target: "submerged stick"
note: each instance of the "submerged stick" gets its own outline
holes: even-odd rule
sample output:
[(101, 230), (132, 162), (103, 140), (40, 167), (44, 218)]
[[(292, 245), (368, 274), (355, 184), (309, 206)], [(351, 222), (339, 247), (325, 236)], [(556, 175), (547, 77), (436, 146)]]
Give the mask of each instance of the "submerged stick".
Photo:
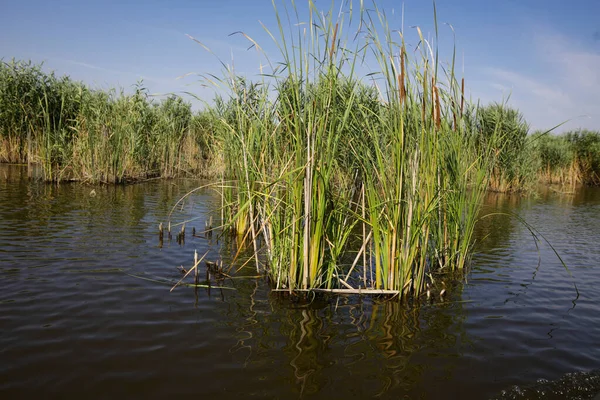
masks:
[(205, 258), (209, 251), (206, 251), (200, 260), (196, 260), (194, 266), (188, 270), (186, 274), (171, 288), (170, 292), (171, 292), (188, 276), (192, 271), (197, 269), (199, 263)]
[(159, 248), (161, 248), (163, 247), (163, 243), (164, 235), (162, 221), (159, 225)]
[(205, 228), (204, 235), (207, 237), (212, 237), (212, 232), (213, 228), (212, 221), (212, 216), (210, 216), (208, 221), (205, 221)]
[[(195, 284), (198, 285), (199, 279), (199, 273), (198, 268), (195, 268)], [(198, 254), (196, 249), (194, 252), (194, 265), (198, 266)]]

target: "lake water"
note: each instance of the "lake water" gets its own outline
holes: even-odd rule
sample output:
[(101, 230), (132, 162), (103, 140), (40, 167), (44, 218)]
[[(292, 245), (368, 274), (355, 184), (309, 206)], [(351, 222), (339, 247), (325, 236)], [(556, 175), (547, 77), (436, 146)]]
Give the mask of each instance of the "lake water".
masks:
[[(0, 398), (12, 398), (199, 398), (379, 398), (469, 399), (506, 398), (592, 398), (600, 388), (600, 189), (586, 188), (569, 195), (543, 189), (537, 197), (488, 195), (483, 213), (497, 213), (482, 220), (477, 229), (476, 251), (470, 271), (464, 278), (447, 279), (447, 299), (410, 305), (354, 296), (317, 299), (308, 306), (273, 295), (264, 279), (256, 279), (252, 266), (242, 270), (221, 284), (236, 290), (178, 287), (170, 293), (171, 286), (183, 276), (177, 267), (191, 267), (195, 250), (214, 261), (222, 257), (227, 267), (234, 251), (216, 240), (191, 236), (191, 228), (201, 231), (210, 215), (218, 225), (220, 200), (210, 188), (199, 190), (173, 212), (173, 224), (187, 220), (185, 244), (177, 244), (174, 234), (159, 247), (158, 223), (168, 221), (168, 214), (181, 196), (202, 184), (191, 180), (158, 181), (128, 186), (49, 185), (29, 180), (23, 167), (0, 165)], [(537, 229), (541, 243), (536, 244), (530, 230), (510, 213), (518, 216)], [(549, 241), (568, 266), (571, 276), (542, 236)]]

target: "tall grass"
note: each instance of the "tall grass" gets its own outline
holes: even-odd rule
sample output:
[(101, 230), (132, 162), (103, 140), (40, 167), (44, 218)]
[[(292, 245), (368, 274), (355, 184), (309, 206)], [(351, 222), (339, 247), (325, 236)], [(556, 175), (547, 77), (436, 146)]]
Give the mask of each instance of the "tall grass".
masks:
[(39, 65), (12, 60), (0, 63), (0, 162), (40, 163), (43, 167), (44, 178), (49, 181), (74, 180), (98, 182), (121, 182), (153, 176), (170, 177), (187, 173), (218, 173), (218, 157), (214, 151), (210, 116), (205, 113), (192, 113), (190, 104), (177, 97), (170, 97), (158, 102), (151, 98), (141, 83), (136, 85), (133, 95), (122, 92), (90, 90), (87, 86), (66, 77), (57, 77), (52, 73), (44, 73)]
[(574, 185), (581, 182), (580, 170), (578, 165), (575, 151), (565, 135), (549, 135), (538, 132), (531, 136), (535, 147), (534, 159), (537, 159), (538, 165), (537, 175), (540, 182), (551, 184), (563, 184)]
[(591, 185), (600, 185), (600, 132), (584, 130), (570, 131), (565, 134), (566, 140), (571, 144), (573, 152), (576, 156), (580, 176), (583, 183)]
[(548, 183), (596, 185), (600, 185), (600, 132), (579, 130), (566, 132), (560, 135), (549, 136), (545, 135), (539, 137), (535, 146), (535, 152), (531, 155), (537, 158), (539, 164), (538, 175), (540, 181)]
[[(215, 82), (230, 95), (216, 102), (220, 123), (216, 137), (222, 138), (226, 162), (224, 174), (233, 179), (224, 189), (228, 213), (227, 225), (253, 247), (256, 269), (266, 269), (276, 289), (299, 290), (319, 289), (328, 290), (367, 291), (374, 293), (419, 294), (425, 286), (426, 275), (444, 269), (463, 269), (469, 260), (473, 231), (482, 196), (488, 183), (497, 135), (490, 135), (485, 145), (477, 141), (477, 126), (472, 117), (474, 111), (464, 100), (464, 82), (455, 76), (454, 62), (447, 68), (438, 64), (437, 51), (421, 34), (417, 59), (409, 60), (402, 32), (394, 38), (382, 11), (349, 7), (335, 16), (334, 9), (322, 14), (310, 0), (309, 12), (301, 22), (297, 8), (281, 11), (274, 7), (278, 23), (276, 33), (266, 30), (280, 51), (277, 67), (258, 84), (236, 77), (233, 70), (226, 67), (224, 77)], [(378, 61), (379, 69), (369, 75), (377, 80), (372, 86), (356, 71), (366, 56)], [(359, 231), (359, 252), (350, 253), (349, 242)], [(352, 32), (352, 21), (360, 21), (358, 30)], [(260, 45), (249, 38), (259, 50)]]
[(477, 142), (484, 148), (489, 148), (491, 139), (494, 143), (494, 165), (489, 184), (489, 189), (498, 192), (510, 192), (530, 190), (535, 182), (537, 169), (536, 158), (531, 156), (535, 153), (535, 140), (528, 136), (529, 126), (520, 112), (504, 103), (493, 103), (477, 109)]
[(582, 130), (572, 131), (557, 135), (539, 131), (528, 135), (529, 127), (522, 114), (517, 110), (509, 107), (504, 103), (494, 103), (477, 109), (476, 118), (477, 128), (476, 132), (478, 146), (490, 147), (490, 136), (495, 144), (493, 158), (494, 164), (490, 178), (489, 189), (493, 191), (502, 192), (531, 191), (535, 183), (553, 183), (574, 185), (578, 184), (595, 185), (600, 184), (600, 132)]

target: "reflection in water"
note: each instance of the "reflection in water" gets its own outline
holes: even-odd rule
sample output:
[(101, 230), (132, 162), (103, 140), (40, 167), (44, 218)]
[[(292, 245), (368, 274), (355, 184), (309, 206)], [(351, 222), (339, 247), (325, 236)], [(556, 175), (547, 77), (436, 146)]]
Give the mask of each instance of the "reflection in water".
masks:
[(519, 223), (517, 219), (508, 216), (511, 214), (518, 214), (520, 209), (527, 206), (530, 200), (517, 194), (510, 194), (490, 192), (484, 196), (480, 218), (475, 227), (476, 250), (480, 252), (497, 252), (506, 247), (509, 243), (509, 239)]
[(255, 298), (258, 288), (259, 288), (258, 281), (254, 280), (254, 289), (249, 297), (248, 317), (244, 319), (244, 321), (241, 326), (236, 329), (238, 339), (236, 344), (228, 350), (232, 353), (240, 351), (246, 351), (247, 355), (243, 364), (244, 368), (248, 366), (248, 363), (252, 356), (252, 345), (246, 343), (250, 343), (254, 337), (252, 330), (252, 328), (258, 324), (256, 317), (257, 314), (254, 308), (256, 306), (255, 302)]
[(323, 353), (325, 347), (325, 343), (320, 335), (323, 324), (316, 310), (303, 309), (300, 313), (301, 319), (298, 323), (298, 329), (292, 328), (290, 335), (290, 339), (293, 343), (293, 347), (297, 354), (290, 360), (290, 364), (293, 368), (296, 382), (300, 387), (300, 394), (311, 394), (316, 393), (319, 389), (317, 385), (310, 382), (310, 378), (312, 374), (321, 370), (324, 366), (319, 361), (319, 353)]
[[(321, 309), (305, 306), (278, 310), (286, 314), (282, 321), (281, 334), (288, 339), (283, 351), (288, 357), (298, 394), (303, 395), (324, 394), (329, 393), (352, 396), (384, 396), (407, 393), (422, 394), (436, 391), (428, 386), (428, 380), (452, 374), (452, 364), (457, 352), (447, 350), (455, 348), (458, 336), (464, 335), (460, 326), (462, 304), (457, 302), (434, 306), (413, 307), (393, 301), (375, 301), (369, 298), (341, 297), (329, 299)], [(433, 364), (424, 361), (432, 357), (438, 361)], [(349, 386), (345, 388), (339, 382), (348, 382)], [(263, 324), (258, 324), (255, 329), (260, 330)]]

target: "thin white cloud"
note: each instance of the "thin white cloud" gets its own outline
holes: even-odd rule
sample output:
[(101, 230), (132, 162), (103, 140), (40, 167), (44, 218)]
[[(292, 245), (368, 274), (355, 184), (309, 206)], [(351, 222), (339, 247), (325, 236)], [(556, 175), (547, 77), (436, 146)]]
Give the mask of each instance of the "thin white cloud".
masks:
[[(550, 102), (563, 106), (570, 106), (571, 102), (568, 94), (560, 88), (526, 76), (513, 71), (492, 67), (486, 70), (489, 75), (505, 84), (499, 84), (501, 86), (508, 85), (514, 93), (521, 95), (531, 95), (539, 98), (543, 98)], [(498, 82), (494, 84), (498, 86)]]
[(58, 58), (50, 58), (64, 63), (66, 63), (71, 64), (83, 67), (113, 74), (125, 75), (129, 74), (129, 73), (122, 71), (111, 69), (106, 68), (91, 64), (84, 62), (74, 60)]
[(596, 88), (600, 87), (600, 54), (595, 53), (586, 49), (582, 48), (575, 43), (569, 43), (564, 36), (554, 33), (543, 34), (538, 33), (534, 35), (534, 43), (537, 47), (539, 51), (545, 55), (547, 60), (552, 61), (554, 65), (561, 67), (563, 74), (563, 78), (568, 82), (562, 82), (573, 84), (585, 91), (591, 92)]
[[(50, 58), (53, 60), (86, 68), (99, 71), (113, 75), (123, 75), (131, 80), (139, 80), (141, 79), (146, 82), (150, 82), (168, 87), (181, 89), (185, 86), (177, 83), (177, 76), (169, 77), (160, 77), (150, 76), (143, 74), (138, 74), (130, 72), (114, 69), (107, 68), (85, 62), (75, 60), (59, 58)], [(167, 91), (168, 94), (171, 91)]]
[[(535, 75), (500, 67), (485, 67), (483, 72), (487, 79), (487, 85), (480, 85), (479, 90), (484, 98), (492, 97), (489, 92), (506, 96), (510, 94), (510, 104), (518, 108), (530, 123), (534, 129), (546, 129), (570, 119), (560, 130), (574, 129), (580, 127), (589, 129), (600, 130), (600, 102), (596, 99), (600, 89), (600, 55), (573, 40), (559, 33), (538, 27), (531, 37), (531, 58), (521, 61), (539, 70)], [(506, 93), (508, 87), (510, 92)]]

